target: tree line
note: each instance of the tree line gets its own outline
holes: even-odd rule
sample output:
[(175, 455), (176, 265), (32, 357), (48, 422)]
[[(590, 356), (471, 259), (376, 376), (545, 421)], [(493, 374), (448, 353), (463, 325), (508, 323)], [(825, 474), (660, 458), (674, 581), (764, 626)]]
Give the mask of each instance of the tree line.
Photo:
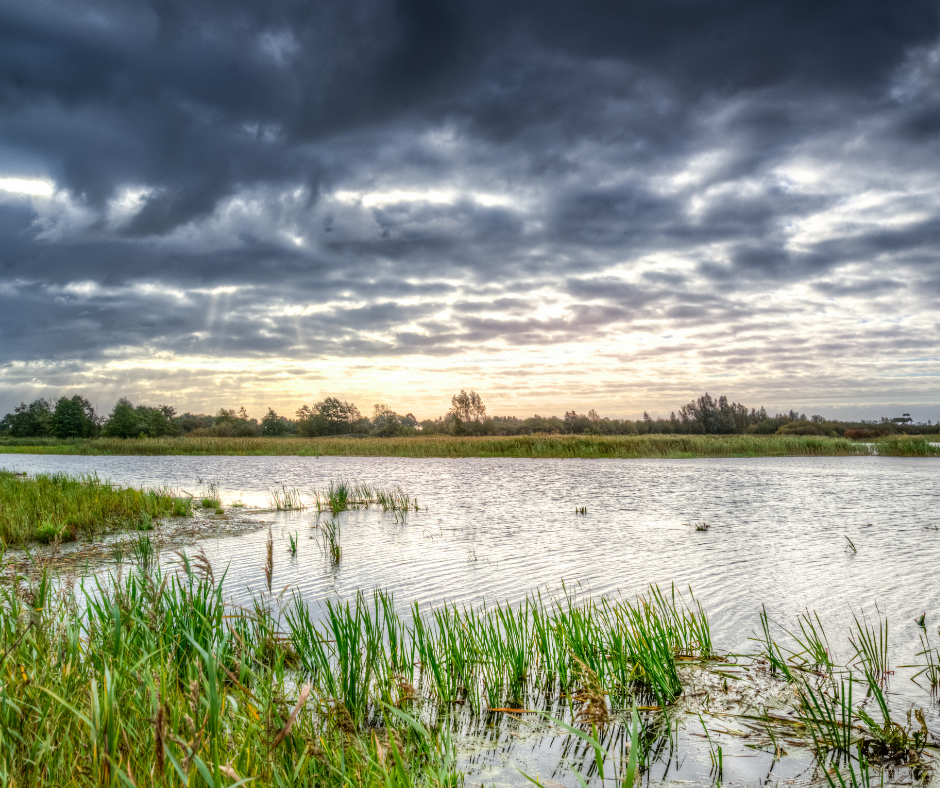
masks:
[(828, 420), (820, 415), (807, 416), (794, 410), (770, 415), (763, 407), (756, 409), (706, 393), (672, 412), (668, 418), (653, 418), (645, 411), (641, 420), (603, 418), (593, 408), (586, 413), (566, 411), (563, 417), (535, 415), (527, 418), (488, 415), (480, 394), (463, 390), (452, 397), (450, 410), (439, 418), (420, 421), (411, 413), (399, 414), (383, 403), (374, 404), (371, 416), (363, 415), (355, 404), (330, 397), (298, 408), (292, 417), (283, 416), (270, 407), (260, 419), (250, 417), (244, 407), (237, 410), (221, 408), (215, 415), (181, 413), (171, 406), (135, 405), (123, 396), (106, 416), (97, 415), (89, 400), (79, 395), (22, 403), (0, 420), (0, 436), (15, 438), (47, 437), (62, 439), (105, 437), (124, 438), (181, 436), (198, 437), (284, 437), (449, 435), (464, 436), (547, 434), (634, 435), (651, 434), (782, 434), (840, 436), (852, 431), (854, 437), (869, 437), (900, 432), (931, 432), (937, 429), (928, 425), (898, 425), (885, 417), (878, 421), (845, 422)]

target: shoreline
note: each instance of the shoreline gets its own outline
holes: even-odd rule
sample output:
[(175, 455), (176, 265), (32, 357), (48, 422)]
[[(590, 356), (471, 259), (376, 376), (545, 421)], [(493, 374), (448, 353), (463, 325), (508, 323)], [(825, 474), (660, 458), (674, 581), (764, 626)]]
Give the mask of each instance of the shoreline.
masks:
[[(142, 537), (149, 539), (155, 551), (192, 546), (209, 537), (235, 536), (262, 528), (267, 524), (254, 517), (274, 510), (235, 507), (226, 509), (223, 515), (210, 514), (198, 510), (189, 518), (169, 518), (154, 522), (153, 529), (136, 531), (126, 530), (109, 531), (90, 539), (81, 539), (56, 545), (33, 541), (23, 546), (8, 546), (2, 551), (7, 567), (18, 574), (31, 576), (46, 570), (62, 574), (85, 573), (84, 569), (91, 565), (99, 566), (124, 563), (131, 560), (130, 547)], [(124, 555), (119, 561), (117, 554)]]

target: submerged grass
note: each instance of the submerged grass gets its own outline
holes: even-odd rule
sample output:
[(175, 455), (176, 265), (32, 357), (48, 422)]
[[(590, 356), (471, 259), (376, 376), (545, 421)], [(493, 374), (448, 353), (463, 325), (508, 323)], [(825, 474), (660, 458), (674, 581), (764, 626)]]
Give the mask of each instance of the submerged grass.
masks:
[(70, 476), (63, 474), (41, 475), (31, 478), (0, 470), (0, 541), (5, 545), (17, 545), (36, 540), (46, 542), (75, 540), (79, 535), (89, 536), (112, 530), (149, 530), (155, 517), (186, 516), (192, 514), (192, 500), (188, 497), (176, 497), (167, 489), (145, 491), (117, 486), (100, 480), (96, 475)]
[(939, 436), (901, 436), (879, 439), (870, 444), (842, 438), (775, 435), (653, 435), (631, 436), (529, 435), (525, 436), (483, 437), (420, 436), (397, 438), (229, 438), (79, 439), (54, 443), (38, 439), (32, 444), (0, 439), (0, 452), (15, 453), (107, 455), (244, 455), (458, 457), (592, 458), (668, 458), (794, 456), (864, 456), (876, 453), (887, 456), (940, 456)]

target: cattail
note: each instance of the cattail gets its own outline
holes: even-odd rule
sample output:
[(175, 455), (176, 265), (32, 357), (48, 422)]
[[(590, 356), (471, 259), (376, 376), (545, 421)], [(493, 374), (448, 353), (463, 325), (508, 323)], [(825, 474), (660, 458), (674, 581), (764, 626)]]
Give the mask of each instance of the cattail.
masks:
[(266, 546), (266, 552), (265, 577), (269, 594), (271, 593), (273, 573), (273, 536), (271, 531), (269, 530)]
[(154, 729), (156, 768), (158, 775), (162, 776), (164, 773), (165, 749), (165, 740), (164, 740), (166, 725), (164, 706), (162, 698), (158, 696), (158, 708), (153, 721)]

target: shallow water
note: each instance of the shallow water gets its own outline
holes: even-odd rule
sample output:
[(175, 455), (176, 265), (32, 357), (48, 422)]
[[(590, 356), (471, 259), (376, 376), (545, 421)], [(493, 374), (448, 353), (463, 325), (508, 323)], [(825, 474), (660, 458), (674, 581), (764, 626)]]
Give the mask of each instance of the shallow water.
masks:
[[(343, 555), (338, 568), (328, 564), (312, 536), (316, 511), (258, 514), (274, 533), (274, 587), (288, 587), (314, 604), (329, 596), (348, 598), (358, 589), (389, 588), (404, 614), (412, 600), (429, 607), (443, 602), (520, 601), (532, 590), (580, 587), (593, 594), (640, 592), (650, 583), (691, 587), (708, 612), (715, 647), (727, 652), (752, 652), (762, 603), (774, 619), (790, 627), (806, 608), (819, 613), (838, 661), (853, 657), (847, 638), (853, 613), (890, 616), (892, 665), (914, 663), (920, 647), (915, 619), (923, 613), (935, 643), (940, 616), (940, 585), (935, 581), (940, 549), (940, 493), (937, 462), (931, 459), (866, 457), (667, 460), (575, 460), (241, 457), (88, 457), (0, 455), (0, 467), (25, 472), (95, 473), (121, 484), (174, 486), (197, 494), (207, 482), (218, 482), (225, 506), (234, 500), (266, 507), (268, 490), (283, 485), (308, 492), (340, 479), (403, 487), (425, 507), (401, 521), (375, 507), (341, 515)], [(228, 566), (226, 587), (241, 602), (262, 586), (266, 527), (245, 534), (206, 540), (205, 550), (216, 567)], [(518, 763), (538, 762), (558, 743), (521, 734), (475, 756), (483, 765), (475, 780), (511, 781)], [(924, 690), (908, 680), (913, 670), (899, 669), (889, 684), (892, 704), (903, 713), (913, 703), (925, 708), (930, 729), (940, 731), (939, 707)], [(770, 756), (756, 755), (725, 769), (725, 783), (752, 783), (763, 778)], [(784, 758), (771, 780), (795, 777), (807, 763)], [(678, 771), (679, 779), (703, 780), (700, 755)], [(302, 540), (296, 558), (288, 553), (288, 534), (296, 532)], [(695, 522), (708, 522), (708, 531), (695, 531)], [(688, 739), (688, 749), (706, 747)]]

